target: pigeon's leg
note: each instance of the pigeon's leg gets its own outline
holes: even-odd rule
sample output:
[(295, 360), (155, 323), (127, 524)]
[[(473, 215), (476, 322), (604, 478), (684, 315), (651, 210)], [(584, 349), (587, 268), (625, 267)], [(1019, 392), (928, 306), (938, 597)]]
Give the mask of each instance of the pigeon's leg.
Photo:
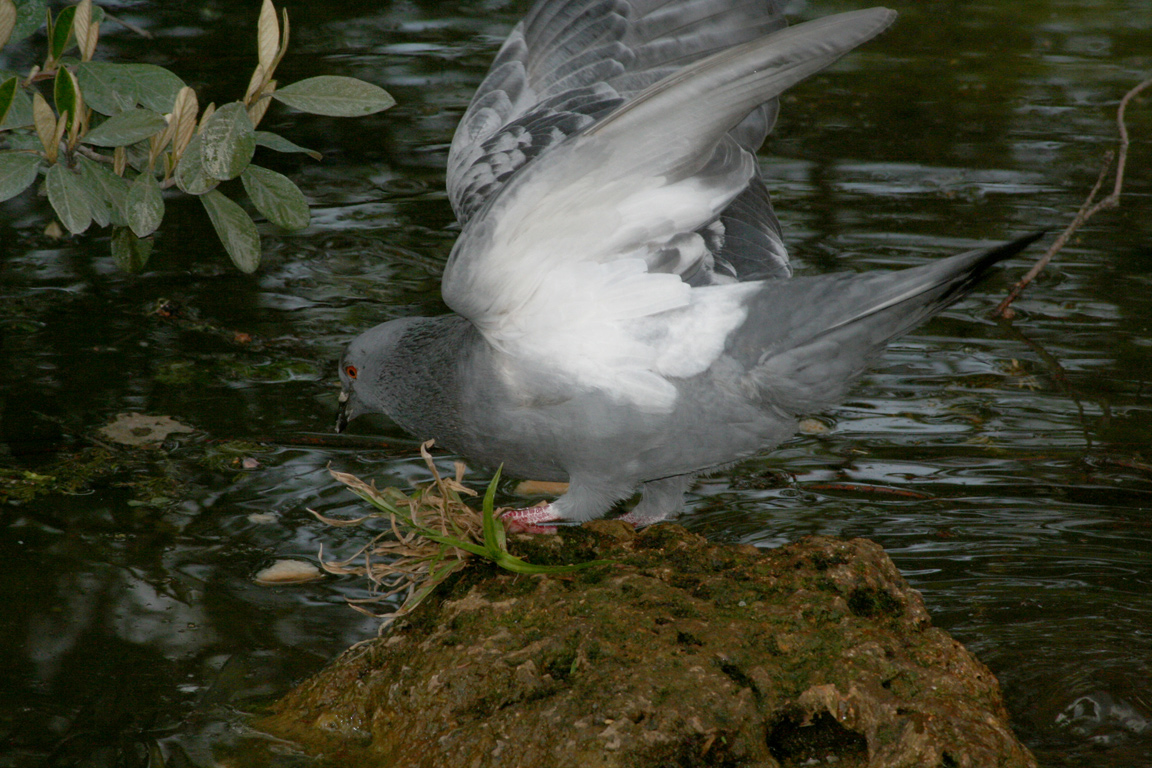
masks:
[(643, 483), (641, 487), (642, 495), (640, 502), (629, 512), (620, 518), (639, 529), (679, 514), (684, 508), (684, 494), (694, 482), (694, 475), (681, 475)]

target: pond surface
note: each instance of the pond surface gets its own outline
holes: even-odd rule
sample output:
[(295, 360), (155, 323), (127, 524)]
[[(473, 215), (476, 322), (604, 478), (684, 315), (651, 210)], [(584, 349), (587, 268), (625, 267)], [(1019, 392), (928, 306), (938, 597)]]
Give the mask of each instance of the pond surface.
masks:
[[(147, 273), (131, 277), (116, 270), (101, 232), (56, 242), (41, 235), (51, 215), (44, 198), (25, 197), (0, 205), (0, 464), (4, 469), (0, 642), (0, 765), (212, 765), (244, 731), (244, 716), (376, 629), (377, 622), (346, 607), (365, 587), (352, 577), (277, 588), (257, 586), (252, 575), (275, 558), (353, 553), (364, 532), (327, 528), (306, 511), (352, 516), (362, 509), (326, 472), (330, 465), (403, 488), (428, 477), (413, 440), (383, 421), (358, 420), (350, 437), (335, 437), (336, 358), (355, 333), (387, 318), (442, 311), (437, 278), (455, 235), (442, 172), (451, 131), (502, 38), (525, 9), (524, 3), (316, 2), (289, 4), (294, 41), (278, 75), (282, 83), (317, 74), (348, 74), (381, 84), (400, 101), (392, 111), (357, 120), (308, 117), (275, 106), (263, 126), (325, 154), (322, 164), (294, 155), (256, 158), (297, 180), (313, 205), (313, 225), (291, 235), (263, 223), (264, 264), (251, 278), (230, 267), (199, 204), (173, 196)], [(825, 427), (698, 485), (680, 523), (713, 539), (774, 547), (812, 533), (868, 537), (881, 543), (924, 598), (936, 622), (973, 650), (1000, 678), (1017, 731), (1046, 766), (1152, 765), (1152, 96), (1130, 107), (1131, 151), (1122, 208), (1094, 217), (1020, 301), (1012, 324), (992, 322), (988, 313), (1038, 252), (1013, 260), (969, 299), (892, 346), (843, 406), (819, 416)], [(1139, 0), (1018, 0), (1014, 2), (894, 2), (902, 17), (890, 32), (790, 92), (762, 160), (798, 273), (908, 266), (1040, 228), (1065, 227), (1096, 179), (1104, 152), (1115, 145), (1118, 98), (1152, 71), (1152, 16)], [(111, 10), (156, 35), (151, 42), (109, 23), (101, 37), (105, 56), (164, 64), (218, 104), (242, 94), (253, 64), (257, 3), (119, 2)], [(106, 447), (96, 431), (123, 411), (169, 416), (196, 429), (150, 449)], [(795, 5), (801, 19), (864, 6), (846, 1)], [(31, 493), (72, 479), (72, 493)], [(491, 477), (479, 467), (468, 476), (477, 488)], [(19, 50), (4, 63), (27, 68)]]

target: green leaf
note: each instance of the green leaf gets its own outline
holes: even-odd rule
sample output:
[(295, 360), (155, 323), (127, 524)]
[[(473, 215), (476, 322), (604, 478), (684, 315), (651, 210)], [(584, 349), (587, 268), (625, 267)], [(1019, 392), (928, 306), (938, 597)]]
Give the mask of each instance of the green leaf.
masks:
[(483, 538), (487, 548), (489, 559), (497, 560), (502, 553), (506, 553), (506, 532), (501, 521), (494, 516), (494, 497), (502, 470), (502, 464), (496, 472), (486, 491), (482, 506), (482, 516)]
[(34, 132), (25, 130), (26, 131), (13, 131), (6, 134), (3, 138), (8, 150), (21, 150), (39, 153), (43, 151), (43, 148), (38, 137)]
[(308, 205), (300, 189), (288, 178), (274, 171), (250, 164), (240, 176), (245, 189), (256, 208), (273, 223), (283, 228), (291, 230), (301, 229), (307, 226), (310, 220), (310, 213)]
[(44, 25), (46, 4), (43, 0), (15, 0), (17, 11), (17, 18), (15, 26), (9, 39), (8, 46), (26, 38), (37, 31)]
[[(78, 97), (77, 84), (72, 74), (67, 69), (62, 67), (56, 74), (54, 88), (54, 101), (57, 113), (62, 116), (67, 111), (69, 128), (76, 118)], [(70, 6), (67, 10), (74, 10), (74, 6)]]
[(251, 274), (258, 268), (261, 252), (260, 239), (255, 225), (244, 210), (217, 190), (212, 190), (202, 194), (200, 198), (225, 249), (236, 266), (243, 272)]
[(111, 63), (89, 61), (81, 63), (76, 69), (76, 76), (85, 95), (86, 104), (97, 113), (111, 116), (132, 108), (136, 105), (137, 100), (131, 92), (133, 84), (124, 82), (118, 67), (124, 66)]
[(87, 63), (77, 68), (77, 78), (82, 87), (86, 102), (94, 112), (105, 115), (113, 116), (123, 111), (133, 109), (136, 105), (137, 101), (132, 95), (123, 93), (112, 86), (111, 82), (106, 79), (102, 79), (86, 74), (87, 70), (81, 70), (80, 67), (86, 67)]
[(50, 42), (50, 54), (53, 59), (59, 59), (67, 49), (69, 42), (73, 39), (72, 32), (72, 25), (76, 10), (76, 6), (67, 6), (58, 13), (52, 31), (52, 38)]
[[(85, 190), (89, 193), (89, 201), (94, 220), (103, 227), (110, 223), (120, 227), (126, 226), (127, 222), (125, 212), (126, 200), (130, 185), (128, 181), (117, 175), (104, 164), (79, 156), (78, 163), (79, 177)], [(106, 207), (108, 220), (102, 221), (103, 207)]]
[(139, 142), (125, 148), (128, 166), (136, 170), (141, 171), (149, 169), (150, 161), (150, 153), (148, 144), (145, 142)]
[(136, 236), (142, 238), (148, 236), (157, 229), (164, 216), (164, 205), (159, 186), (151, 172), (142, 172), (132, 183), (125, 202), (125, 213), (129, 227)]
[(320, 152), (302, 147), (277, 134), (265, 131), (256, 131), (254, 135), (255, 137), (257, 146), (262, 146), (283, 153), (303, 153), (308, 155), (318, 161), (323, 158)]
[(111, 252), (116, 262), (120, 268), (129, 273), (136, 273), (142, 271), (148, 260), (154, 244), (149, 240), (142, 240), (125, 227), (116, 227), (111, 239)]
[(274, 91), (272, 97), (293, 108), (310, 113), (342, 117), (352, 117), (372, 114), (389, 108), (395, 104), (395, 99), (380, 87), (354, 78), (335, 76), (319, 76), (300, 81)]
[(40, 157), (33, 154), (21, 152), (0, 152), (0, 201), (5, 201), (21, 193), (35, 181), (38, 170), (42, 162)]
[(254, 129), (243, 103), (233, 102), (216, 110), (198, 134), (201, 141), (200, 150), (204, 172), (212, 179), (226, 180), (239, 176), (251, 161), (255, 151)]
[(0, 86), (0, 126), (5, 121), (16, 96), (18, 85), (18, 78), (14, 76), (4, 81)]
[(173, 73), (159, 66), (148, 64), (124, 64), (88, 61), (76, 66), (76, 75), (88, 105), (97, 112), (110, 116), (139, 104), (150, 110), (161, 114), (171, 112), (178, 92), (184, 85), (183, 81)]
[(163, 116), (150, 110), (142, 109), (130, 109), (108, 118), (86, 134), (83, 143), (106, 147), (127, 146), (148, 138), (166, 128), (167, 124)]
[[(6, 130), (32, 126), (34, 122), (30, 97), (23, 88), (17, 87), (5, 118), (0, 121), (0, 130)], [(9, 74), (3, 71), (0, 75)]]
[(81, 155), (77, 160), (77, 180), (85, 194), (93, 221), (100, 227), (104, 227), (111, 223), (112, 217), (112, 204), (105, 194), (103, 188), (97, 183), (92, 167), (97, 163)]
[(174, 177), (178, 187), (187, 194), (202, 195), (218, 185), (218, 180), (211, 178), (205, 174), (201, 158), (201, 146), (200, 135), (196, 134), (191, 140), (185, 150), (175, 170)]
[(91, 225), (92, 217), (86, 194), (75, 173), (57, 162), (48, 169), (46, 180), (46, 187), (48, 198), (61, 222), (68, 231), (74, 234), (82, 233)]

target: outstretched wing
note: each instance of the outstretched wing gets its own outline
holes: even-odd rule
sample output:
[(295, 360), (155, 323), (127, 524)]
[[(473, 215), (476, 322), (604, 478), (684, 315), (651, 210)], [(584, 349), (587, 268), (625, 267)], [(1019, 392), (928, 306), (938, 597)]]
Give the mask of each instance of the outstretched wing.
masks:
[[(755, 157), (730, 134), (752, 111), (887, 27), (896, 15), (884, 8), (828, 16), (716, 52), (668, 75), (524, 166), (472, 216), (456, 244), (444, 273), (443, 294), (450, 307), (473, 322), (493, 344), (523, 359), (533, 359), (582, 383), (607, 389), (635, 402), (665, 409), (676, 394), (666, 375), (687, 376), (705, 370), (722, 348), (726, 336), (744, 319), (738, 298), (750, 285), (693, 288), (681, 277), (708, 247), (697, 231), (717, 218), (758, 177)], [(646, 322), (654, 316), (674, 312), (667, 321), (692, 325), (690, 333), (670, 334), (666, 324)]]
[[(786, 26), (780, 0), (580, 0), (564, 3), (539, 1), (508, 38), (458, 126), (449, 155), (447, 171), (448, 194), (459, 220), (465, 224), (517, 171), (569, 137), (585, 129), (651, 85), (686, 66), (720, 50), (755, 39)], [(790, 275), (786, 250), (766, 191), (757, 178), (746, 196), (709, 229), (701, 232), (709, 258), (686, 262), (682, 277), (694, 284)], [(755, 153), (774, 123), (778, 104), (770, 98), (753, 110), (731, 134), (746, 149)]]
[[(505, 42), (459, 124), (452, 143), (447, 170), (448, 194), (461, 222), (466, 222), (512, 173), (565, 138), (585, 128), (649, 86), (689, 64), (718, 51), (763, 36), (787, 25), (782, 15), (783, 0), (632, 0), (576, 0), (566, 3), (538, 2)], [(775, 101), (769, 112), (750, 122), (742, 138), (749, 149), (756, 150), (774, 121)]]

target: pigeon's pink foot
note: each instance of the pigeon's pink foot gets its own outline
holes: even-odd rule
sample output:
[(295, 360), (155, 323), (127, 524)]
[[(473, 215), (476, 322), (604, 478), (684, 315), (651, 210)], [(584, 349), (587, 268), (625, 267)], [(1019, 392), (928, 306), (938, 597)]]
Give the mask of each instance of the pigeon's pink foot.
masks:
[(552, 525), (546, 525), (546, 523), (558, 521), (562, 519), (553, 509), (551, 504), (544, 504), (527, 508), (507, 510), (500, 517), (507, 531), (513, 533), (544, 534), (555, 534), (557, 529)]
[(619, 519), (630, 524), (638, 530), (662, 521), (668, 517), (665, 513), (648, 514), (637, 514), (634, 510), (621, 516)]

